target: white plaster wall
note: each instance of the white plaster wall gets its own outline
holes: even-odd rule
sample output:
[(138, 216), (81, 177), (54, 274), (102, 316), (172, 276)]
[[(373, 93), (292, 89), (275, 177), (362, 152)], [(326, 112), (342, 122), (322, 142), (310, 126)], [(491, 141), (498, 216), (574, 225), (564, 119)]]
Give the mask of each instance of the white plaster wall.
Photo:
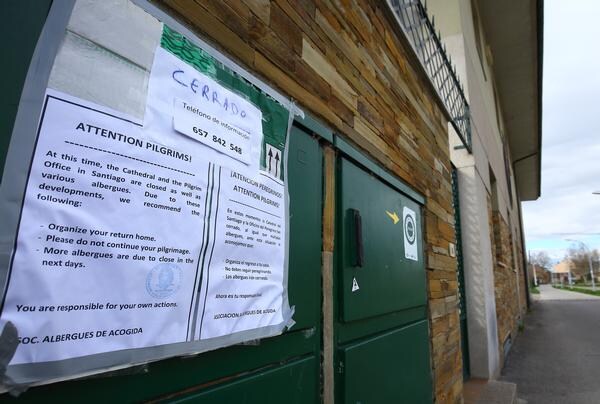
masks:
[[(485, 76), (479, 56), (475, 39), (471, 6), (471, 0), (456, 0), (459, 2), (464, 43), (467, 77), (469, 84), (469, 95), (472, 118), (472, 126), (482, 145), (487, 162), (479, 161), (479, 171), (485, 170), (484, 164), (489, 164), (493, 172), (497, 182), (499, 209), (504, 218), (508, 223), (508, 212), (513, 209), (508, 191), (505, 170), (503, 144), (498, 123), (493, 86), (493, 73), (484, 53), (482, 54)], [(489, 182), (487, 185), (488, 191), (491, 191)]]
[[(465, 275), (471, 374), (475, 377), (494, 378), (499, 374), (500, 366), (494, 284), (493, 260), (488, 217), (487, 195), (492, 193), (489, 171), (490, 167), (495, 176), (499, 210), (505, 221), (510, 224), (513, 237), (513, 254), (521, 238), (521, 234), (514, 176), (510, 167), (512, 199), (508, 191), (502, 139), (498, 122), (494, 96), (492, 68), (483, 53), (483, 70), (477, 48), (470, 0), (428, 0), (429, 13), (435, 16), (437, 26), (453, 62), (456, 66), (459, 78), (463, 84), (471, 110), (472, 154), (459, 147), (463, 144), (449, 123), (451, 161), (458, 169)], [(517, 297), (522, 312), (525, 303)], [(508, 264), (511, 257), (505, 257)]]
[(500, 365), (493, 273), (493, 265), (487, 205), (487, 190), (483, 181), (474, 166), (458, 168), (459, 198), (461, 209), (461, 221), (463, 254), (465, 277), (465, 287), (467, 299), (467, 317), (471, 376), (481, 378), (496, 378), (500, 370)]
[[(504, 218), (508, 222), (509, 211), (513, 210), (516, 200), (511, 201), (508, 191), (505, 170), (502, 139), (498, 125), (496, 107), (494, 97), (492, 68), (487, 62), (486, 55), (482, 53), (485, 74), (478, 54), (473, 25), (472, 13), (470, 0), (429, 0), (428, 5), (429, 14), (435, 17), (437, 27), (441, 32), (443, 42), (447, 47), (447, 51), (456, 66), (458, 75), (465, 89), (465, 95), (471, 108), (472, 139), (476, 166), (485, 182), (487, 190), (491, 193), (489, 175), (484, 173), (491, 167), (497, 182), (499, 209)], [(453, 164), (462, 164), (460, 155), (452, 155)]]

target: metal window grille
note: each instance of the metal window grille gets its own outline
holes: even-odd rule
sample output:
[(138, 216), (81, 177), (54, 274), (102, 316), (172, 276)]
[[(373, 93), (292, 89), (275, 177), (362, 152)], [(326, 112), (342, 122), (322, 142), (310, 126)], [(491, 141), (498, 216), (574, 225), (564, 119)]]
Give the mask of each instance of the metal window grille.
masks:
[(451, 123), (458, 134), (467, 150), (471, 151), (471, 137), (470, 114), (469, 106), (464, 95), (464, 90), (456, 73), (456, 69), (453, 65), (440, 38), (440, 34), (436, 33), (434, 21), (428, 18), (427, 10), (420, 0), (387, 0), (390, 8), (393, 12), (402, 31), (416, 54), (447, 112), (451, 119)]

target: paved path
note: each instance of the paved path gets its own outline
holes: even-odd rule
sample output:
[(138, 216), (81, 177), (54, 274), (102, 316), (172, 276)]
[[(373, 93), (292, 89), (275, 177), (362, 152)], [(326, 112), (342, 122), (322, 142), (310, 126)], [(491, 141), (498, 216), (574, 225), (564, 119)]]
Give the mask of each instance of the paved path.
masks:
[(600, 300), (600, 297), (571, 291), (557, 289), (549, 285), (541, 285), (537, 288), (541, 291), (539, 295), (531, 295), (537, 300)]
[[(588, 299), (592, 296), (546, 288), (542, 285), (540, 298), (545, 295), (544, 299), (533, 302), (531, 313), (526, 316), (524, 330), (518, 337), (510, 352), (505, 366), (502, 372), (501, 380), (517, 383), (517, 397), (527, 400), (528, 404), (585, 404), (600, 403), (600, 299)], [(581, 300), (573, 299), (571, 295), (577, 295)]]

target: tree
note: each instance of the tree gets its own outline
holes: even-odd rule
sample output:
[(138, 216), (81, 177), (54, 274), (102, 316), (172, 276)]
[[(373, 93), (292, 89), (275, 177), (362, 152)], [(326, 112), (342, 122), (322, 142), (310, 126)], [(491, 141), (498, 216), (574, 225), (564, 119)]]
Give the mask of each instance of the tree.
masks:
[(582, 276), (588, 279), (590, 270), (589, 263), (590, 257), (595, 274), (598, 270), (597, 266), (599, 259), (599, 254), (598, 250), (589, 250), (582, 244), (573, 244), (568, 249), (566, 253), (566, 258), (570, 260), (573, 264), (573, 268), (572, 273), (578, 276)]
[(536, 285), (550, 283), (551, 281), (551, 277), (550, 270), (552, 266), (552, 260), (546, 251), (540, 251), (536, 253), (531, 253), (529, 257), (529, 264), (530, 278), (532, 285), (537, 281)]
[(534, 265), (540, 268), (542, 268), (548, 270), (552, 267), (552, 260), (546, 251), (539, 251), (539, 252), (531, 254), (529, 262)]

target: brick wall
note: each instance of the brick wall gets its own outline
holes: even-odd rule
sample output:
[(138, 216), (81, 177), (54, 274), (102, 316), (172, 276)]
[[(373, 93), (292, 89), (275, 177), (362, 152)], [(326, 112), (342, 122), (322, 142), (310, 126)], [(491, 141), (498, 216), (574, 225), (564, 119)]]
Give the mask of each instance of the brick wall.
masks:
[(200, 34), (260, 77), (296, 100), (303, 109), (320, 118), (339, 133), (343, 134), (399, 177), (427, 197), (425, 206), (427, 271), (429, 290), (432, 360), (436, 402), (460, 402), (462, 398), (462, 376), (457, 301), (456, 260), (448, 256), (448, 244), (454, 241), (451, 182), (447, 122), (439, 108), (385, 14), (385, 2), (373, 0), (343, 0), (335, 1), (299, 0), (229, 0), (217, 1), (163, 0), (163, 4)]
[[(516, 247), (517, 251), (517, 255), (515, 260), (518, 271), (518, 277), (521, 307), (521, 316), (525, 315), (527, 311), (527, 305), (528, 283), (525, 277), (525, 270), (523, 262), (524, 254), (522, 247), (522, 244), (517, 242)], [(529, 280), (530, 282), (533, 280)]]
[(518, 234), (515, 229), (513, 232), (509, 234), (510, 240), (510, 246), (512, 254), (512, 266), (516, 272), (516, 282), (518, 285), (518, 303), (519, 305), (517, 315), (520, 321), (527, 310), (527, 300), (528, 286), (524, 276), (523, 253), (520, 243), (518, 243)]
[(494, 280), (499, 347), (501, 360), (503, 360), (504, 354), (504, 344), (509, 334), (514, 342), (518, 332), (519, 319), (521, 315), (519, 308), (520, 294), (524, 288), (522, 284), (517, 285), (519, 273), (518, 268), (515, 268), (515, 261), (512, 247), (512, 238), (509, 226), (498, 211), (494, 211), (492, 215), (493, 225), (493, 231), (495, 254)]

